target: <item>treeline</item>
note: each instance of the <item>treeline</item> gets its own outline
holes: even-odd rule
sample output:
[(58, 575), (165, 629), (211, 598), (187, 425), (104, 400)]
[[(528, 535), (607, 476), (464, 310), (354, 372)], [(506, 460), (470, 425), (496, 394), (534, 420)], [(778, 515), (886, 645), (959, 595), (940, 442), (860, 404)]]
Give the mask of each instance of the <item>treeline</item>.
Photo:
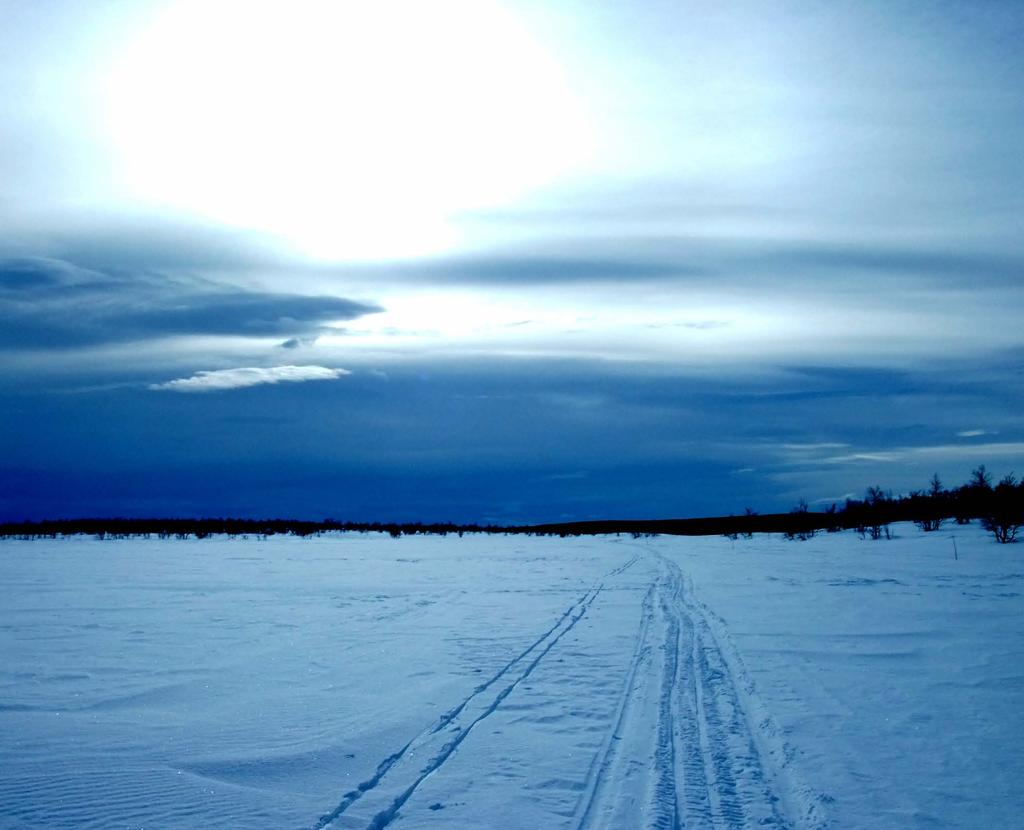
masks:
[(487, 532), (495, 532), (496, 528), (474, 524), (352, 522), (329, 519), (322, 521), (307, 521), (287, 519), (177, 518), (122, 518), (100, 519), (91, 518), (32, 521), (0, 524), (0, 537), (35, 538), (54, 538), (61, 536), (84, 534), (103, 539), (118, 539), (138, 536), (165, 539), (206, 538), (213, 535), (232, 535), (266, 537), (282, 534), (306, 537), (335, 531), (388, 533), (392, 536), (423, 534), (439, 535)]
[(1014, 542), (1024, 524), (1024, 484), (1011, 474), (995, 483), (983, 464), (973, 471), (969, 482), (947, 490), (935, 474), (925, 489), (897, 497), (879, 487), (869, 487), (863, 499), (847, 499), (843, 504), (833, 503), (823, 511), (812, 511), (802, 499), (789, 513), (760, 515), (748, 508), (744, 515), (680, 520), (622, 521), (597, 521), (533, 526), (529, 531), (565, 535), (612, 533), (694, 535), (724, 535), (732, 538), (749, 537), (756, 533), (779, 533), (791, 539), (809, 540), (819, 532), (855, 531), (868, 539), (891, 538), (890, 524), (898, 522), (912, 522), (925, 532), (938, 531), (947, 521), (962, 525), (977, 519), (1001, 544)]
[(787, 513), (761, 515), (750, 509), (740, 516), (653, 520), (608, 520), (516, 526), (445, 523), (392, 523), (327, 520), (319, 522), (281, 519), (72, 519), (0, 524), (0, 537), (43, 538), (82, 534), (111, 539), (141, 536), (163, 538), (204, 538), (214, 535), (241, 535), (265, 537), (281, 534), (308, 536), (337, 531), (387, 533), (396, 538), (403, 535), (485, 533), (573, 536), (626, 533), (636, 536), (660, 534), (697, 536), (718, 535), (749, 537), (756, 533), (780, 533), (791, 539), (809, 539), (819, 532), (857, 531), (864, 537), (875, 539), (890, 538), (889, 525), (896, 522), (913, 522), (924, 531), (937, 531), (946, 523), (966, 524), (976, 519), (1001, 543), (1015, 542), (1024, 521), (1024, 484), (1010, 474), (995, 484), (983, 465), (974, 470), (968, 483), (946, 490), (936, 474), (925, 489), (896, 497), (879, 487), (870, 487), (862, 499), (848, 499), (842, 504), (832, 504), (823, 511), (812, 511), (804, 500)]

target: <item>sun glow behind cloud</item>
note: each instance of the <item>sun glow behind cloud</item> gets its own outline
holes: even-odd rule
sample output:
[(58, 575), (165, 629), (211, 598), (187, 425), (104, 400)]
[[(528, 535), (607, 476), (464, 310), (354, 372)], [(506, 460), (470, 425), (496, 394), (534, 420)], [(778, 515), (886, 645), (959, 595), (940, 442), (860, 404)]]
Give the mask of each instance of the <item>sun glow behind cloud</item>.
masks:
[(459, 239), (451, 218), (461, 211), (504, 204), (584, 163), (593, 144), (585, 113), (554, 62), (508, 12), (486, 0), (441, 0), (429, 4), (403, 0), (368, 3), (303, 0), (287, 4), (184, 0), (164, 9), (116, 61), (106, 86), (106, 121), (129, 195), (157, 205), (280, 236), (308, 256), (350, 259), (417, 255), (451, 248)]
[[(949, 16), (944, 9), (847, 4), (793, 9), (785, 3), (544, 3), (501, 0), (243, 2), (239, 0), (12, 3), (0, 29), (0, 424), (11, 476), (0, 503), (15, 518), (63, 511), (71, 475), (107, 491), (144, 465), (147, 490), (189, 464), (246, 458), (244, 478), (210, 478), (212, 501), (235, 488), (255, 510), (277, 513), (284, 488), (308, 512), (333, 485), (388, 496), (366, 515), (380, 518), (411, 487), (434, 498), (416, 518), (488, 515), (502, 499), (529, 491), (537, 505), (516, 515), (678, 511), (680, 494), (707, 495), (707, 509), (771, 508), (873, 485), (920, 487), (935, 470), (954, 483), (980, 461), (1008, 473), (1021, 445), (1021, 110), (1013, 83), (1024, 65), (1011, 37), (1024, 18), (1013, 5)], [(589, 471), (578, 491), (542, 489), (515, 476), (524, 460), (536, 482)], [(495, 470), (494, 486), (467, 477), (469, 455)], [(461, 482), (449, 492), (415, 483), (431, 456), (430, 481)], [(173, 491), (154, 489), (151, 503), (174, 508)]]

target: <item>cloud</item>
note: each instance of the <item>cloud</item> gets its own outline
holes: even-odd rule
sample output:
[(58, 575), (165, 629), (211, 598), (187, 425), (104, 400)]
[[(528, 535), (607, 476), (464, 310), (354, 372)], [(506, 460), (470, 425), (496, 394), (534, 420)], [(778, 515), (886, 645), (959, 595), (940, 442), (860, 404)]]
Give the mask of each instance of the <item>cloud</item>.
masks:
[(961, 431), (956, 433), (958, 438), (959, 437), (967, 438), (984, 436), (990, 434), (987, 430), (981, 429), (972, 429)]
[(0, 348), (71, 348), (79, 346), (140, 341), (172, 336), (203, 335), (298, 338), (312, 336), (327, 329), (328, 322), (353, 319), (383, 310), (378, 306), (341, 297), (241, 289), (206, 279), (143, 272), (130, 275), (97, 272), (66, 261), (43, 258), (0, 259), (0, 317), (5, 321), (0, 330)]
[(898, 447), (891, 450), (863, 452), (833, 456), (821, 459), (822, 464), (844, 464), (860, 462), (887, 463), (934, 460), (969, 460), (976, 459), (980, 456), (1001, 458), (1005, 459), (1024, 455), (1024, 442), (1011, 441), (964, 445), (960, 444), (952, 445), (947, 444), (910, 447)]
[(679, 260), (660, 261), (641, 257), (596, 257), (580, 256), (580, 252), (572, 250), (560, 257), (527, 252), (497, 252), (491, 256), (459, 257), (410, 264), (399, 269), (418, 281), (427, 278), (440, 283), (465, 283), (525, 285), (559, 283), (606, 282), (708, 276), (710, 271)]
[[(400, 261), (316, 264), (298, 259), (263, 236), (150, 215), (91, 221), (69, 216), (50, 231), (23, 229), (9, 239), (0, 234), (0, 256), (20, 251), (64, 261), (104, 274), (132, 277), (141, 273), (227, 273), (243, 276), (258, 273), (291, 285), (343, 280), (347, 283), (518, 286), (597, 284), (622, 282), (757, 283), (769, 275), (776, 284), (813, 281), (818, 289), (823, 279), (873, 275), (880, 279), (929, 278), (945, 286), (1018, 285), (1024, 262), (1018, 251), (925, 242), (899, 245), (856, 237), (774, 236), (739, 231), (729, 234), (692, 229), (683, 233), (638, 232), (629, 219), (646, 219), (659, 198), (648, 194), (626, 211), (616, 232), (579, 232), (574, 208), (553, 212), (538, 206), (538, 225), (547, 231), (526, 242), (492, 244), (476, 253)], [(616, 204), (604, 191), (594, 194), (588, 205)], [(750, 204), (745, 209), (763, 215), (772, 206)], [(653, 215), (664, 215), (660, 206)]]
[[(278, 348), (291, 350), (313, 346), (318, 341), (316, 336), (311, 337), (292, 337), (278, 344)], [(346, 330), (338, 328), (332, 328), (331, 334), (337, 335), (342, 333)]]
[(1024, 442), (1018, 441), (995, 442), (967, 445), (941, 445), (911, 448), (905, 451), (907, 456), (931, 457), (936, 456), (940, 457), (973, 460), (980, 455), (1001, 458), (1008, 458), (1024, 455)]
[(947, 287), (1016, 286), (1024, 269), (1024, 259), (1016, 252), (1003, 253), (925, 243), (901, 246), (860, 239), (826, 239), (798, 236), (779, 238), (739, 235), (634, 235), (619, 233), (595, 238), (591, 235), (538, 239), (528, 244), (496, 246), (477, 254), (448, 256), (402, 262), (379, 262), (308, 267), (308, 272), (356, 281), (445, 285), (532, 286), (652, 282), (681, 282), (692, 284), (756, 285), (770, 276), (773, 287), (812, 284), (821, 291), (823, 281), (839, 281), (837, 287), (850, 287), (844, 280), (871, 278), (893, 288), (893, 281), (910, 286), (928, 282)]
[(350, 374), (349, 370), (311, 365), (301, 366), (286, 365), (274, 367), (247, 367), (221, 370), (199, 371), (190, 377), (175, 379), (167, 382), (149, 385), (150, 389), (159, 391), (194, 392), (222, 391), (283, 382), (300, 382), (320, 380), (332, 380)]
[(287, 266), (288, 257), (274, 249), (271, 240), (257, 233), (176, 220), (154, 214), (138, 214), (129, 216), (91, 219), (77, 215), (63, 217), (59, 223), (49, 228), (38, 229), (35, 234), (23, 230), (21, 236), (29, 236), (32, 251), (46, 251), (49, 256), (73, 262), (80, 266), (108, 273), (137, 273), (141, 271), (179, 272), (250, 272), (255, 269), (279, 269)]
[(782, 444), (782, 449), (798, 452), (806, 452), (811, 453), (822, 450), (834, 450), (846, 448), (850, 444), (838, 442), (818, 442), (814, 443), (788, 443)]
[(16, 293), (31, 292), (72, 283), (77, 269), (62, 261), (43, 258), (13, 258), (0, 263), (0, 294), (12, 295)]
[(995, 282), (1014, 282), (1019, 279), (1023, 264), (1019, 256), (993, 254), (976, 251), (948, 249), (937, 247), (906, 248), (850, 242), (846, 244), (792, 241), (779, 244), (754, 244), (752, 260), (778, 267), (795, 268), (816, 273), (826, 269), (848, 275), (865, 272), (892, 275), (904, 274), (938, 277), (945, 281), (952, 279), (964, 285), (980, 280)]
[(862, 452), (828, 457), (821, 460), (824, 464), (843, 464), (859, 462), (884, 463), (889, 463), (902, 460), (905, 456), (905, 452), (901, 451), (893, 452)]

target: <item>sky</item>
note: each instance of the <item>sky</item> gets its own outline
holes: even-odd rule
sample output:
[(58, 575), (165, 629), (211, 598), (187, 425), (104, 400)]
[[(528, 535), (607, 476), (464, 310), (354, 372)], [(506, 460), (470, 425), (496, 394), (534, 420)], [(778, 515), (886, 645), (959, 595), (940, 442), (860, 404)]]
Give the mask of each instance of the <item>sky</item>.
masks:
[(230, 516), (509, 523), (604, 518), (657, 518), (787, 510), (802, 498), (818, 509), (878, 485), (898, 493), (924, 488), (933, 473), (956, 485), (982, 462), (998, 476), (1024, 470), (1024, 76), (1024, 5), (1017, 2), (563, 2), (476, 0), (251, 3), (240, 0), (0, 0), (0, 520), (93, 516)]

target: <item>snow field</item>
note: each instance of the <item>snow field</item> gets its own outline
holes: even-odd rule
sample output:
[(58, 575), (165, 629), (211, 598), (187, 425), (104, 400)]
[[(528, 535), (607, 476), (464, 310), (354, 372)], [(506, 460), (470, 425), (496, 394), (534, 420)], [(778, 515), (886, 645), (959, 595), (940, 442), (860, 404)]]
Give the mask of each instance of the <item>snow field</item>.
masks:
[(995, 546), (973, 526), (928, 535), (901, 525), (893, 541), (865, 542), (853, 534), (823, 535), (808, 541), (659, 538), (389, 537), (352, 534), (307, 539), (107, 540), (7, 541), (0, 545), (0, 827), (167, 827), (333, 828), (434, 827), (482, 828), (1021, 827), (1024, 719), (1024, 565), (1015, 546)]

